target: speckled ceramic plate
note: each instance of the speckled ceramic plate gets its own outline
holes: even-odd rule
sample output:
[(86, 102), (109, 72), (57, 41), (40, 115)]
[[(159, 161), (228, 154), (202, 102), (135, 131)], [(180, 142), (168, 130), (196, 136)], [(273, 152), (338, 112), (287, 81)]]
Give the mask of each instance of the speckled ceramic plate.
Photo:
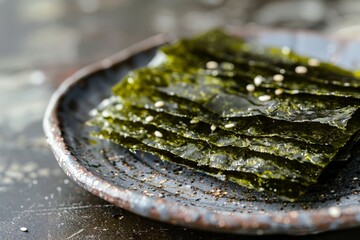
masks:
[[(82, 69), (65, 81), (54, 94), (48, 107), (44, 121), (44, 127), (48, 141), (60, 165), (69, 176), (85, 189), (102, 198), (118, 206), (143, 216), (169, 223), (214, 231), (251, 234), (271, 234), (275, 233), (298, 234), (307, 234), (356, 226), (360, 226), (360, 198), (357, 194), (360, 190), (360, 161), (359, 154), (355, 154), (349, 162), (338, 163), (327, 171), (327, 175), (322, 177), (319, 183), (297, 202), (293, 203), (285, 202), (238, 186), (174, 164), (160, 161), (157, 157), (145, 153), (136, 155), (129, 153), (126, 149), (108, 142), (91, 139), (89, 135), (90, 129), (83, 124), (89, 117), (89, 111), (110, 95), (111, 87), (115, 84), (130, 70), (146, 65), (155, 54), (157, 47), (170, 41), (170, 36), (160, 35), (146, 40), (111, 57)], [(264, 45), (289, 46), (299, 53), (315, 57), (322, 60), (335, 62), (346, 68), (360, 68), (360, 41), (334, 39), (311, 33), (275, 30), (244, 30), (232, 29), (233, 33), (245, 36), (253, 41)]]

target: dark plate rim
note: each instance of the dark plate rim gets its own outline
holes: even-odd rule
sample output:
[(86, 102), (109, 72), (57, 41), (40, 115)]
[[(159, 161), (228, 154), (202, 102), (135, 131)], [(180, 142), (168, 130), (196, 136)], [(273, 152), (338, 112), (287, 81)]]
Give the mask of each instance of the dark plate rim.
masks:
[[(213, 212), (192, 206), (182, 206), (162, 198), (151, 197), (132, 190), (126, 189), (113, 185), (97, 176), (80, 164), (77, 159), (70, 151), (62, 135), (62, 131), (57, 112), (62, 99), (74, 86), (86, 80), (88, 76), (107, 69), (116, 64), (121, 64), (134, 55), (174, 40), (174, 35), (168, 34), (161, 34), (149, 38), (105, 59), (85, 67), (81, 69), (64, 81), (54, 93), (46, 110), (43, 122), (43, 126), (47, 140), (60, 166), (69, 177), (86, 190), (103, 199), (117, 206), (139, 215), (164, 222), (200, 229), (221, 232), (249, 234), (284, 234), (299, 235), (310, 234), (332, 230), (360, 226), (360, 205), (336, 206), (309, 211), (305, 210), (284, 212), (276, 211), (271, 214), (254, 213), (236, 213), (224, 211)], [(242, 35), (256, 35), (262, 32), (281, 31), (293, 34), (315, 34), (340, 44), (351, 39), (336, 38), (305, 31), (293, 31), (277, 29), (273, 30), (259, 28), (239, 29), (230, 27), (230, 32)]]

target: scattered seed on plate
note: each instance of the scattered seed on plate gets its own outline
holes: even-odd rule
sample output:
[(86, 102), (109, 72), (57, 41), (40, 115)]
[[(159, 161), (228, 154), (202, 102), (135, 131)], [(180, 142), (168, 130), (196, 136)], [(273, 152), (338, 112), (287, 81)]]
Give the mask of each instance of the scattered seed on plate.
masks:
[(146, 122), (150, 122), (155, 118), (152, 116), (147, 116), (145, 119)]
[(155, 136), (160, 138), (164, 136), (163, 135), (160, 131), (155, 131), (154, 134)]
[(254, 82), (255, 86), (260, 86), (263, 81), (263, 77), (259, 75), (254, 78)]
[(214, 69), (218, 68), (218, 63), (214, 61), (210, 61), (206, 63), (206, 67), (209, 69)]
[(305, 66), (298, 66), (295, 68), (295, 72), (299, 74), (303, 74), (307, 73), (308, 70), (307, 69)]
[(28, 229), (26, 227), (22, 227), (19, 229), (23, 232), (28, 232)]
[(255, 89), (255, 85), (251, 84), (247, 84), (249, 85), (246, 85), (246, 90), (249, 92), (253, 92)]
[(274, 95), (280, 95), (285, 91), (283, 89), (279, 88), (280, 89), (276, 89), (274, 93), (276, 94)]
[(329, 208), (328, 211), (329, 215), (334, 218), (337, 218), (341, 216), (341, 209), (339, 207), (333, 206)]
[(226, 128), (231, 128), (235, 127), (235, 123), (229, 123), (224, 126)]
[(280, 82), (284, 80), (284, 76), (281, 74), (276, 74), (273, 76), (273, 80), (277, 82)]
[(320, 66), (321, 62), (317, 59), (315, 58), (312, 58), (308, 59), (308, 65), (309, 65), (313, 67), (315, 67)]
[(164, 106), (165, 105), (164, 101), (158, 101), (154, 103), (154, 105), (156, 108), (160, 108)]
[(259, 101), (264, 101), (262, 102), (267, 101), (271, 100), (271, 96), (267, 95), (263, 95), (258, 97)]

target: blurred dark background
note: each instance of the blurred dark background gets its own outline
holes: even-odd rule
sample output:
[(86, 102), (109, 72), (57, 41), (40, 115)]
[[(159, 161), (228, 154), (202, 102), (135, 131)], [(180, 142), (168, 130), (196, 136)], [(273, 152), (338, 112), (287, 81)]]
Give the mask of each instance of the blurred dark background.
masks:
[[(251, 239), (255, 238), (246, 236), (232, 236), (202, 232), (152, 221), (124, 211), (88, 193), (70, 180), (58, 166), (46, 143), (41, 125), (44, 111), (55, 88), (68, 76), (82, 66), (103, 58), (149, 36), (162, 32), (171, 32), (181, 34), (190, 34), (223, 25), (248, 26), (255, 25), (295, 29), (306, 29), (339, 36), (356, 39), (360, 39), (360, 1), (352, 0), (292, 0), (156, 0), (148, 1), (138, 0), (0, 0), (0, 183), (0, 239)], [(360, 233), (360, 228), (312, 236), (307, 239), (355, 239)], [(277, 236), (276, 239), (289, 239), (289, 236)], [(27, 227), (27, 232), (21, 231), (20, 227)]]
[(228, 25), (245, 25), (256, 24), (275, 27), (298, 28), (305, 28), (339, 35), (358, 34), (360, 27), (360, 2), (355, 0), (304, 0), (300, 1), (270, 0), (184, 0), (180, 1), (172, 0), (154, 0), (150, 1), (132, 0), (25, 0), (0, 0), (0, 70), (7, 70), (33, 67), (33, 65), (76, 64), (93, 61), (112, 53), (134, 42), (159, 32), (166, 32), (187, 33), (198, 32), (215, 26)]

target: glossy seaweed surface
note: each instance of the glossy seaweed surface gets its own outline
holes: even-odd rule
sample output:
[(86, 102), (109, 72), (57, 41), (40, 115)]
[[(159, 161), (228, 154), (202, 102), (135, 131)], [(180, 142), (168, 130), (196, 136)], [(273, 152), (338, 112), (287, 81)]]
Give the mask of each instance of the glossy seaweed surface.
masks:
[[(166, 42), (150, 39), (147, 43), (147, 50), (138, 46), (120, 54), (118, 58), (110, 59), (113, 63), (110, 67), (100, 62), (95, 67), (87, 68), (71, 78), (59, 89), (44, 121), (49, 142), (60, 165), (68, 175), (83, 187), (96, 195), (137, 214), (166, 222), (215, 231), (252, 234), (286, 233), (291, 234), (306, 234), (360, 225), (359, 195), (360, 189), (360, 153), (356, 147), (348, 161), (331, 163), (316, 183), (295, 202), (284, 201), (273, 194), (255, 191), (241, 186), (231, 181), (224, 181), (184, 166), (161, 160), (157, 156), (140, 151), (134, 153), (118, 144), (92, 137), (90, 133), (97, 129), (86, 125), (90, 118), (89, 112), (98, 106), (99, 102), (111, 96), (111, 88), (130, 71), (147, 65), (154, 57), (160, 44)], [(287, 46), (299, 53), (315, 57), (322, 60), (338, 59), (341, 66), (351, 69), (360, 68), (360, 59), (357, 53), (360, 49), (360, 43), (351, 41), (344, 43), (314, 34), (279, 31), (246, 31), (244, 37), (259, 45), (276, 46)], [(228, 134), (225, 142), (214, 136), (211, 140), (220, 145), (244, 144), (234, 140), (233, 134)], [(185, 131), (180, 122), (192, 120), (184, 117), (171, 131)], [(270, 120), (266, 122), (276, 134), (279, 130)], [(336, 46), (336, 54), (327, 51), (329, 45)], [(205, 124), (204, 133), (198, 132), (200, 135), (207, 134), (209, 123)], [(297, 141), (293, 140), (288, 142), (292, 150)], [(254, 117), (252, 121), (263, 121), (262, 117)], [(190, 137), (194, 132), (191, 127), (187, 133)], [(153, 125), (159, 124), (154, 117)], [(128, 139), (123, 139), (123, 143), (127, 143)], [(272, 136), (273, 141), (279, 140)], [(150, 113), (154, 109), (147, 109)]]
[(296, 200), (308, 190), (318, 179), (326, 167), (334, 160), (347, 159), (352, 148), (359, 139), (360, 121), (360, 80), (351, 72), (331, 64), (322, 62), (317, 59), (298, 55), (289, 49), (267, 48), (251, 45), (242, 39), (228, 35), (220, 30), (213, 30), (202, 35), (189, 39), (180, 40), (175, 43), (160, 48), (157, 63), (152, 62), (148, 67), (129, 72), (113, 89), (113, 95), (92, 112), (94, 118), (87, 123), (100, 129), (93, 134), (102, 139), (107, 139), (119, 144), (133, 152), (142, 151), (151, 153), (166, 161), (176, 163), (227, 181), (231, 181), (250, 189), (273, 194), (292, 201)]

